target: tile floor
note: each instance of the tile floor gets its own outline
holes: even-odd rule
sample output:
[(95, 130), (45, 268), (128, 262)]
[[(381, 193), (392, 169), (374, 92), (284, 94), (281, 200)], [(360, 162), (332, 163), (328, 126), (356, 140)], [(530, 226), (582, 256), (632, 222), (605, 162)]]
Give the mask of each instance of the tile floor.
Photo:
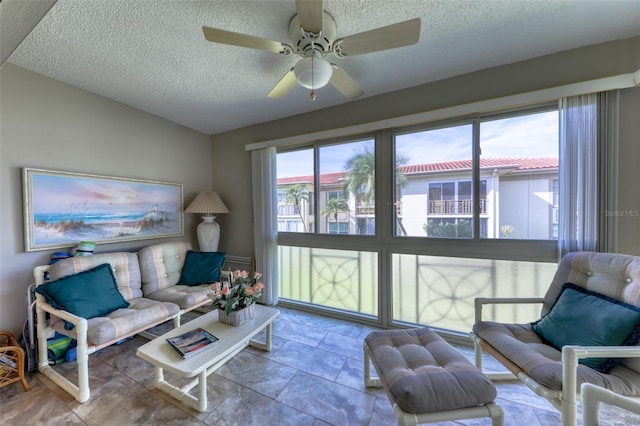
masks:
[[(387, 398), (381, 389), (366, 389), (363, 384), (363, 367), (362, 340), (373, 328), (357, 324), (280, 307), (281, 315), (273, 325), (273, 348), (270, 353), (248, 348), (208, 378), (208, 411), (200, 413), (185, 407), (167, 395), (153, 389), (153, 369), (151, 365), (135, 356), (136, 349), (147, 340), (136, 337), (120, 345), (108, 347), (89, 357), (90, 371), (91, 400), (81, 405), (40, 373), (29, 374), (30, 391), (25, 393), (19, 383), (0, 389), (0, 425), (243, 425), (313, 425), (395, 425), (396, 421)], [(505, 424), (535, 426), (561, 425), (559, 413), (545, 400), (536, 396), (523, 385), (516, 382), (499, 382), (497, 403), (505, 409)], [(640, 425), (640, 417), (603, 404), (600, 416), (602, 425)], [(476, 419), (457, 422), (443, 422), (438, 425), (490, 425), (490, 419)], [(73, 376), (75, 363), (66, 363), (55, 367)], [(458, 348), (471, 359), (471, 348)], [(487, 359), (486, 366), (495, 368), (496, 364)]]

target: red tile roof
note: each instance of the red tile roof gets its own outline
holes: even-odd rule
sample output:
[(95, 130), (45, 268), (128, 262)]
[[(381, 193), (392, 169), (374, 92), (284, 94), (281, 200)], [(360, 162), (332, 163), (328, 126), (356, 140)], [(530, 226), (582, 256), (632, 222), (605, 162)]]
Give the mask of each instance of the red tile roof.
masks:
[[(516, 170), (527, 170), (540, 169), (557, 168), (559, 163), (558, 158), (550, 157), (545, 157), (541, 158), (481, 158), (480, 163), (480, 168), (513, 168)], [(472, 160), (459, 160), (457, 161), (401, 166), (400, 171), (405, 174), (418, 173), (472, 169)]]
[[(327, 185), (340, 183), (340, 180), (344, 178), (346, 172), (336, 172), (332, 173), (325, 173), (320, 175), (320, 185)], [(313, 175), (306, 175), (302, 176), (297, 176), (293, 177), (281, 178), (277, 180), (278, 185), (289, 184), (294, 185), (292, 184), (304, 183), (313, 184)]]
[[(558, 158), (552, 157), (544, 157), (540, 158), (482, 158), (480, 161), (481, 168), (512, 168), (515, 170), (530, 170), (551, 169), (558, 168), (559, 163)], [(404, 174), (414, 174), (443, 171), (470, 170), (472, 167), (472, 160), (459, 160), (457, 161), (400, 166), (400, 172)], [(320, 184), (325, 185), (338, 184), (345, 176), (347, 172), (336, 172), (320, 174)], [(313, 175), (300, 176), (283, 178), (277, 180), (278, 185), (291, 185), (299, 183), (313, 184)]]

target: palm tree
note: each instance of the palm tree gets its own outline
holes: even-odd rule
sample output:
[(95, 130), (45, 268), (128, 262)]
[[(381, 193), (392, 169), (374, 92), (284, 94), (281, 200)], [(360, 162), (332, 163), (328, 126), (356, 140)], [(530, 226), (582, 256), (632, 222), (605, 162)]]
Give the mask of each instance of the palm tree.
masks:
[(304, 232), (308, 232), (307, 229), (306, 224), (301, 211), (300, 206), (302, 200), (309, 200), (309, 193), (304, 184), (296, 184), (287, 188), (283, 193), (283, 202), (286, 204), (293, 205), (295, 210), (298, 214), (300, 218), (303, 225)]
[[(347, 172), (345, 179), (344, 188), (345, 191), (354, 193), (356, 198), (356, 202), (363, 202), (370, 205), (375, 198), (375, 155), (370, 145), (366, 145), (362, 153), (352, 156), (345, 164), (345, 168)], [(407, 158), (398, 154), (396, 157), (396, 170), (395, 183), (399, 186), (403, 186), (406, 182), (406, 176), (400, 172), (400, 166), (408, 162)]]
[(342, 197), (337, 198), (331, 198), (326, 201), (324, 205), (323, 209), (321, 213), (328, 217), (332, 215), (334, 219), (337, 223), (339, 213), (348, 211), (349, 207), (346, 199)]
[(369, 204), (375, 199), (375, 155), (368, 144), (362, 153), (357, 154), (350, 158), (345, 164), (345, 169), (348, 171), (345, 177), (344, 190), (355, 194), (356, 203), (362, 203)]

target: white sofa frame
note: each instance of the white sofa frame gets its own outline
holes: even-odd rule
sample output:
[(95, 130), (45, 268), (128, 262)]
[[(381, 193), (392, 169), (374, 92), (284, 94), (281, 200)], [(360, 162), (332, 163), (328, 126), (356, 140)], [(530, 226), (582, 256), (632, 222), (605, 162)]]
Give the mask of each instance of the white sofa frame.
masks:
[[(157, 322), (133, 331), (126, 336), (121, 336), (114, 340), (98, 345), (88, 343), (87, 336), (88, 326), (87, 319), (77, 316), (65, 311), (59, 310), (50, 305), (41, 295), (37, 294), (36, 300), (38, 354), (38, 370), (74, 397), (78, 402), (83, 403), (89, 400), (90, 396), (88, 365), (88, 356), (101, 349), (134, 335), (138, 334), (151, 339), (156, 337), (145, 331), (172, 319), (177, 328), (180, 324), (180, 317), (182, 310), (172, 317), (163, 319)], [(47, 318), (47, 313), (55, 317), (73, 324), (76, 335), (77, 345), (76, 349), (77, 355), (78, 385), (72, 382), (53, 369), (48, 363), (47, 342), (47, 336), (54, 331), (49, 325)], [(36, 285), (44, 284), (44, 275), (49, 269), (51, 265), (43, 265), (34, 267), (34, 274)]]

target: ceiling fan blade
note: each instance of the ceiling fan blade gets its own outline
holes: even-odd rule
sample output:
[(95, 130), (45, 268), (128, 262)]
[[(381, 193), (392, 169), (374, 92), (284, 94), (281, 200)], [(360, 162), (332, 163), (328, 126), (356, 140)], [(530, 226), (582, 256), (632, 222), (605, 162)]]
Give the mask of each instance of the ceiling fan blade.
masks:
[(351, 100), (355, 99), (364, 94), (363, 89), (341, 68), (337, 65), (332, 63), (333, 72), (331, 77), (330, 82), (335, 88), (347, 98)]
[(251, 48), (278, 53), (286, 53), (288, 46), (283, 43), (262, 38), (244, 34), (204, 26), (202, 27), (205, 37), (208, 41), (243, 47)]
[(269, 93), (267, 97), (274, 98), (282, 98), (297, 84), (297, 80), (292, 67), (281, 79), (273, 88)]
[(318, 34), (323, 28), (323, 0), (296, 0), (296, 8), (300, 23), (300, 25), (305, 31)]
[(333, 44), (338, 56), (351, 56), (385, 50), (409, 45), (417, 43), (419, 39), (420, 33), (421, 21), (419, 17), (414, 19), (390, 25), (345, 37)]

